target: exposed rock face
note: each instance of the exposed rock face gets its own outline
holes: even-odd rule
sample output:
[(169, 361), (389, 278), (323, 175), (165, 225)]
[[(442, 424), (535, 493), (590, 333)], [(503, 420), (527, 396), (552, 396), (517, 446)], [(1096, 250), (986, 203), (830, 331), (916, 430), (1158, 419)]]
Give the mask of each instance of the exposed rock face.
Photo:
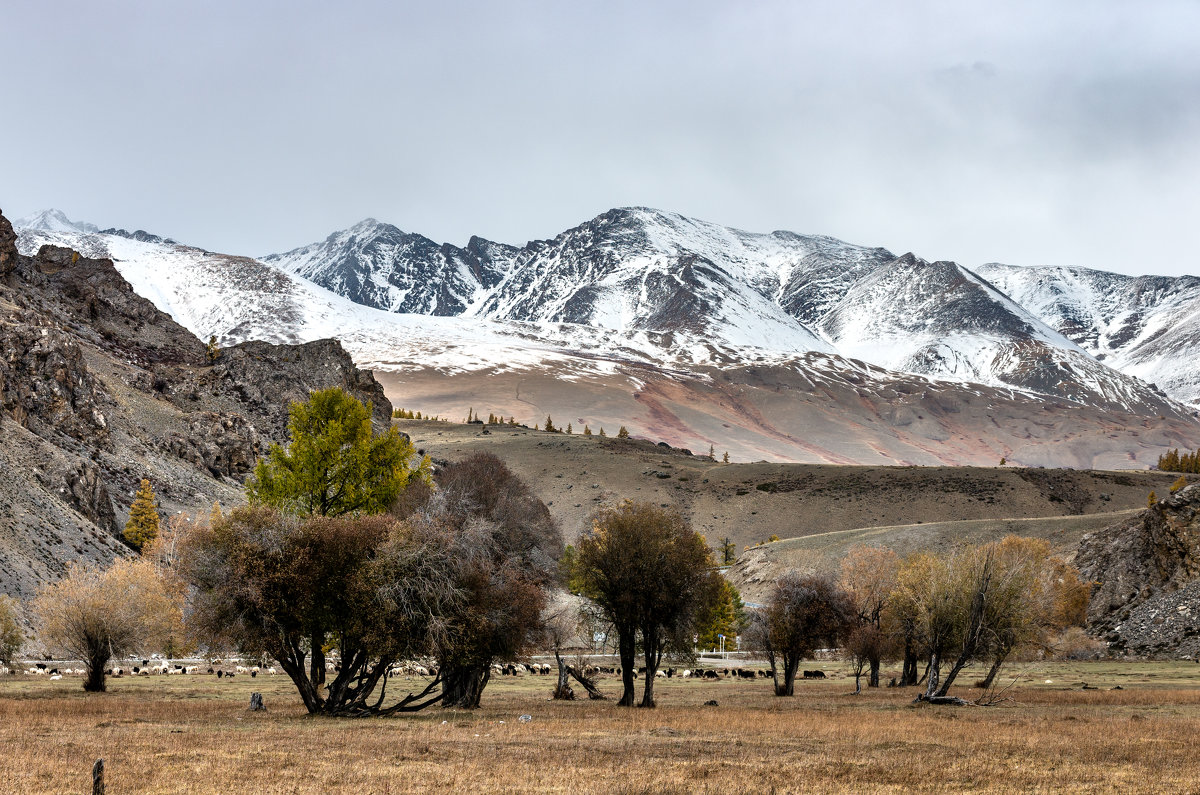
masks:
[(272, 427), (267, 429), (272, 437), (282, 438), (286, 423), (286, 412), (271, 411), (272, 406), (287, 406), (293, 401), (303, 400), (311, 391), (340, 385), (360, 400), (373, 405), (373, 421), (377, 428), (386, 428), (391, 422), (391, 404), (371, 372), (358, 370), (350, 357), (336, 340), (320, 340), (301, 345), (277, 345), (256, 341), (247, 342), (224, 351), (212, 371), (212, 376), (222, 381), (249, 407), (263, 413), (271, 413)]
[(187, 432), (173, 434), (167, 446), (171, 453), (199, 468), (206, 470), (215, 478), (235, 478), (243, 476), (250, 472), (259, 454), (264, 451), (264, 439), (244, 417), (236, 414), (230, 415), (217, 412), (196, 412), (190, 416)]
[(15, 269), (18, 257), (17, 246), (17, 236), (10, 222), (0, 214), (0, 276), (4, 276), (10, 273)]
[(0, 409), (10, 418), (44, 436), (51, 433), (63, 433), (79, 441), (102, 444), (107, 436), (107, 423), (99, 404), (100, 398), (79, 346), (68, 334), (58, 329), (41, 325), (39, 317), (21, 312), (14, 317), (19, 322), (0, 325)]
[(215, 364), (207, 361), (205, 344), (136, 292), (108, 259), (87, 257), (69, 248), (45, 244), (32, 257), (18, 255), (11, 224), (0, 214), (0, 473), (0, 592), (29, 600), (39, 583), (61, 576), (69, 562), (104, 563), (129, 552), (118, 539), (137, 481), (149, 477), (166, 513), (206, 511), (215, 500), (229, 506), (241, 500), (241, 481), (270, 442), (285, 442), (288, 405), (313, 390), (339, 386), (374, 406), (374, 418), (381, 427), (390, 422), (391, 406), (371, 374), (359, 371), (337, 341), (323, 340), (300, 346), (249, 343), (222, 350)]
[(1090, 629), (1117, 649), (1141, 655), (1183, 654), (1200, 655), (1200, 483), (1180, 490), (1123, 523), (1082, 539), (1076, 562), (1085, 577), (1097, 582), (1088, 611)]

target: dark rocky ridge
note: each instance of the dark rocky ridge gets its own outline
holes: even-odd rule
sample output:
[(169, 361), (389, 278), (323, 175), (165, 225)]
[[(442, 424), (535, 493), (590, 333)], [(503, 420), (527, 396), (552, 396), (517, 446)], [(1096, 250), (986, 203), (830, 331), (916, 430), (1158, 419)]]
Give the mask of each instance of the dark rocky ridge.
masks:
[(165, 513), (205, 511), (215, 500), (229, 505), (241, 499), (240, 483), (269, 443), (284, 441), (288, 404), (314, 389), (341, 386), (374, 406), (374, 422), (381, 428), (390, 422), (391, 405), (371, 373), (358, 370), (337, 341), (323, 340), (295, 346), (253, 342), (226, 348), (211, 365), (202, 342), (134, 290), (107, 259), (90, 259), (70, 249), (44, 245), (33, 257), (19, 255), (11, 223), (0, 214), (0, 472), (0, 592), (28, 600), (39, 583), (60, 576), (70, 561), (105, 562), (128, 552), (118, 539), (132, 491), (143, 476), (152, 480)]
[(1089, 627), (1094, 634), (1108, 641), (1112, 649), (1145, 656), (1177, 655), (1200, 656), (1200, 484), (1192, 484), (1123, 522), (1082, 539), (1076, 561), (1084, 577), (1096, 582), (1088, 612)]

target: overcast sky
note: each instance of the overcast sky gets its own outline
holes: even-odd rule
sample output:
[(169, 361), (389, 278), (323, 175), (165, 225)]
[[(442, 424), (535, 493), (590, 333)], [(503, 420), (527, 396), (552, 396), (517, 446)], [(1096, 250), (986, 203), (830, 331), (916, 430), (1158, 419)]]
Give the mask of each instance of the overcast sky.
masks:
[(1200, 274), (1195, 234), (1200, 204), (1200, 5), (1196, 2), (753, 2), (374, 2), (163, 2), (4, 0), (0, 145), (0, 206), (10, 218), (55, 206), (77, 220), (147, 230), (223, 252), (261, 254), (297, 247), (369, 216), (460, 245), (472, 234), (512, 243), (552, 236), (613, 206), (648, 205), (754, 231), (790, 229), (975, 265), (985, 262), (1090, 266), (1133, 273)]

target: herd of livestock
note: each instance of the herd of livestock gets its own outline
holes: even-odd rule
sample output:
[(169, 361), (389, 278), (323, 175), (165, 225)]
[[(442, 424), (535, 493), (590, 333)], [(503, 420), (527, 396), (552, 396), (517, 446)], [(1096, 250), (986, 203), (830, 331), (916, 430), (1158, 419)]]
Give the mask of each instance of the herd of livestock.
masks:
[[(261, 675), (276, 675), (282, 672), (273, 666), (247, 665), (242, 661), (228, 661), (216, 659), (204, 664), (188, 664), (157, 660), (141, 660), (127, 666), (111, 666), (106, 673), (112, 677), (137, 676), (206, 674), (222, 678), (232, 678), (239, 675), (254, 677)], [(710, 680), (771, 678), (771, 669), (739, 667), (679, 669), (672, 667), (655, 671), (656, 678), (706, 679)], [(11, 675), (46, 676), (53, 680), (61, 679), (65, 676), (82, 676), (87, 673), (85, 668), (38, 662), (23, 667), (11, 668), (0, 665), (0, 676)], [(549, 663), (520, 663), (494, 664), (490, 668), (493, 676), (551, 675), (557, 669)], [(413, 662), (392, 665), (388, 671), (388, 677), (428, 677), (437, 675), (437, 667)], [(622, 675), (622, 668), (612, 666), (586, 665), (583, 672), (589, 676)], [(827, 677), (823, 671), (806, 671), (802, 672), (805, 679), (819, 679)], [(340, 669), (337, 661), (328, 661), (326, 665), (331, 673)], [(634, 672), (634, 678), (645, 676), (647, 668), (641, 667)]]

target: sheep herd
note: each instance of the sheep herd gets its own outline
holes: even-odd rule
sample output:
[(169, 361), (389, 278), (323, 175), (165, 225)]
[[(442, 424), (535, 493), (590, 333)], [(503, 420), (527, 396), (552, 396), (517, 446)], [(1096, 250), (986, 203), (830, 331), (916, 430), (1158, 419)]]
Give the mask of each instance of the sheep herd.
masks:
[[(155, 660), (143, 660), (131, 666), (111, 666), (106, 672), (109, 676), (118, 677), (127, 676), (187, 675), (202, 674), (214, 675), (219, 679), (229, 679), (239, 675), (256, 677), (260, 674), (273, 676), (281, 672), (273, 666), (245, 665), (240, 661), (225, 661), (217, 658), (206, 665), (196, 664), (189, 665)], [(712, 668), (680, 669), (670, 668), (656, 670), (656, 678), (704, 679), (706, 680), (771, 678), (771, 670), (760, 668)], [(14, 675), (45, 676), (52, 680), (59, 680), (66, 676), (84, 676), (87, 670), (81, 667), (51, 666), (45, 663), (36, 663), (26, 667), (10, 668), (0, 664), (0, 676)], [(549, 675), (555, 672), (555, 667), (548, 663), (520, 663), (492, 664), (491, 676)], [(425, 677), (436, 676), (438, 672), (436, 666), (411, 662), (393, 664), (388, 670), (388, 677)], [(583, 672), (590, 677), (605, 675), (621, 676), (622, 668), (613, 666), (586, 665)], [(803, 671), (804, 679), (826, 678), (822, 671)], [(340, 667), (337, 661), (327, 661), (326, 667), (329, 672), (336, 672)], [(634, 678), (645, 677), (646, 667), (640, 667), (634, 673)]]

